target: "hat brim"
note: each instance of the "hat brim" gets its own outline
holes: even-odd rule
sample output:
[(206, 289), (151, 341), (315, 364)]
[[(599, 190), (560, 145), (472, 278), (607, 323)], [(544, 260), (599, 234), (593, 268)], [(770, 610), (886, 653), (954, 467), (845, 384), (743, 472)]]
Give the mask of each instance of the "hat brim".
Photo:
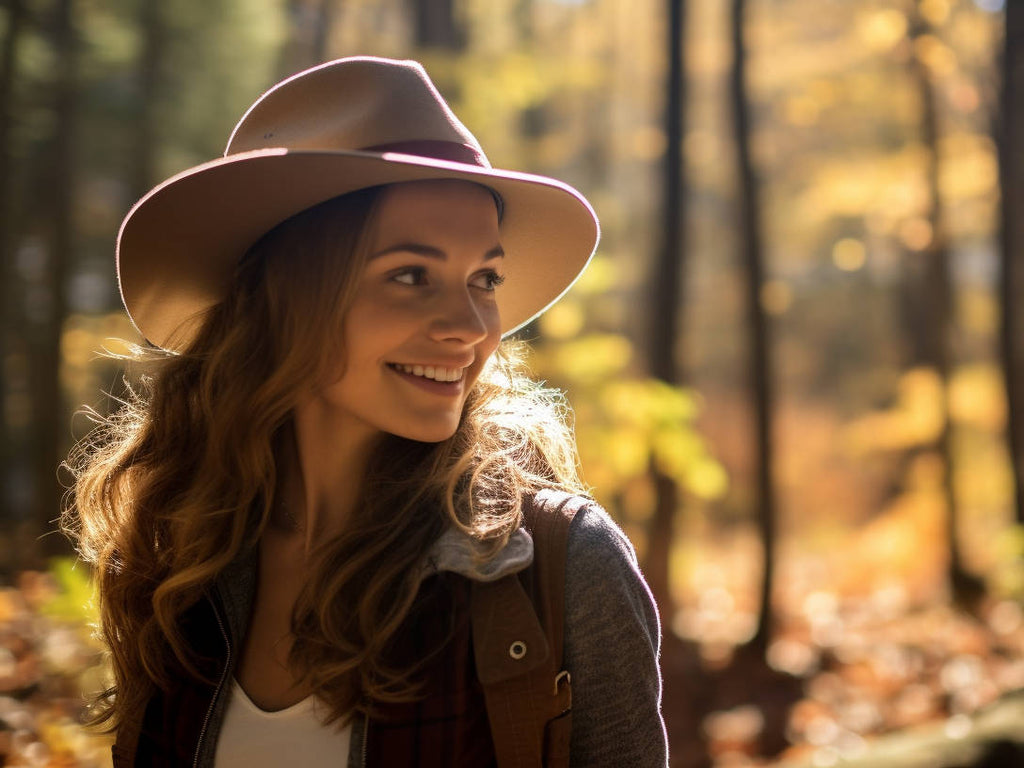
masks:
[(376, 185), (431, 179), (463, 179), (491, 187), (503, 198), (504, 210), (501, 232), (506, 282), (497, 293), (503, 336), (516, 331), (556, 301), (573, 283), (593, 255), (599, 236), (598, 220), (586, 199), (575, 189), (551, 178), (403, 154), (350, 151), (299, 151), (280, 148), (238, 153), (188, 169), (153, 189), (132, 208), (121, 225), (117, 247), (117, 270), (122, 299), (135, 326), (148, 341), (167, 350), (182, 351), (194, 335), (206, 311), (224, 297), (238, 259), (267, 231), (298, 212), (339, 195)]

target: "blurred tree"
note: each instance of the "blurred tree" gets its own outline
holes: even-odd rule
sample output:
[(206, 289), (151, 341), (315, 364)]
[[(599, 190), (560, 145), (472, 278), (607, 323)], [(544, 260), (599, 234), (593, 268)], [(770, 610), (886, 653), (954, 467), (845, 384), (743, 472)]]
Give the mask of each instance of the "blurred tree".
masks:
[(1000, 281), (1002, 321), (1001, 328), (1001, 346), (1008, 410), (1007, 434), (1015, 483), (1015, 517), (1018, 524), (1024, 525), (1024, 310), (1020, 307), (1024, 293), (1024, 166), (1024, 3), (1008, 2), (1005, 9), (1005, 39), (1002, 62), (1002, 86), (1000, 124), (998, 131), (999, 166), (1001, 189), (1001, 265), (1002, 277)]
[(319, 9), (319, 18), (320, 22), (317, 26), (314, 35), (312, 48), (314, 63), (320, 63), (329, 59), (329, 42), (335, 16), (335, 0), (322, 0)]
[[(650, 292), (651, 296), (649, 365), (652, 376), (671, 385), (679, 384), (679, 373), (676, 358), (679, 335), (679, 297), (685, 293), (683, 286), (685, 249), (682, 146), (684, 133), (685, 87), (683, 52), (685, 5), (683, 0), (666, 0), (668, 69), (666, 82), (664, 119), (666, 144), (662, 165), (662, 242), (651, 272)], [(679, 504), (679, 488), (674, 480), (657, 466), (652, 456), (651, 472), (655, 495), (654, 513), (649, 524), (648, 545), (643, 568), (663, 616), (670, 618), (674, 615), (670, 586), (670, 558), (674, 540), (673, 527)]]
[(413, 19), (414, 41), (417, 46), (424, 48), (437, 48), (452, 51), (462, 51), (466, 46), (467, 40), (465, 28), (459, 23), (454, 0), (409, 0), (409, 6)]
[(163, 75), (167, 44), (167, 27), (164, 15), (165, 4), (160, 0), (141, 0), (139, 25), (141, 32), (138, 61), (138, 74), (139, 92), (142, 96), (139, 115), (136, 125), (135, 148), (131, 188), (132, 198), (139, 198), (149, 190), (158, 178), (156, 170), (159, 139), (157, 132), (159, 117), (158, 109), (163, 99), (166, 79)]
[(36, 257), (45, 260), (43, 275), (44, 291), (38, 295), (39, 327), (34, 339), (31, 365), (35, 490), (33, 516), (42, 535), (42, 554), (49, 556), (68, 553), (69, 545), (63, 537), (53, 534), (59, 516), (61, 492), (56, 473), (59, 457), (65, 454), (69, 437), (65, 416), (67, 412), (60, 383), (62, 326), (67, 312), (67, 287), (75, 246), (75, 208), (77, 200), (78, 83), (79, 51), (75, 0), (57, 0), (52, 10), (50, 37), (55, 59), (52, 87), (53, 131), (48, 152), (42, 157), (39, 207), (35, 224), (46, 235), (45, 244)]
[(747, 53), (744, 35), (747, 6), (745, 0), (733, 0), (731, 36), (733, 58), (730, 85), (739, 178), (737, 205), (744, 266), (746, 319), (750, 350), (749, 381), (753, 390), (757, 465), (756, 521), (763, 549), (760, 603), (755, 633), (749, 643), (749, 648), (763, 658), (766, 652), (772, 631), (776, 535), (776, 502), (774, 482), (773, 417), (774, 404), (770, 330), (763, 304), (762, 293), (765, 280), (761, 214), (757, 180), (752, 160), (752, 131), (746, 72)]
[(287, 5), (288, 33), (280, 52), (278, 72), (283, 77), (323, 62), (328, 59), (328, 49), (335, 12), (335, 0), (288, 0)]
[(9, 289), (13, 275), (10, 252), (10, 222), (8, 204), (11, 193), (11, 168), (13, 152), (11, 146), (11, 123), (13, 119), (13, 94), (19, 61), (18, 52), (25, 16), (25, 6), (23, 0), (7, 0), (4, 33), (0, 55), (0, 264), (3, 270), (4, 286)]
[[(15, 431), (8, 412), (9, 404), (15, 400), (11, 380), (15, 356), (15, 333), (18, 302), (16, 289), (17, 277), (13, 249), (13, 213), (11, 204), (15, 192), (13, 176), (14, 152), (12, 134), (12, 124), (14, 120), (14, 89), (20, 61), (18, 54), (26, 13), (24, 0), (10, 0), (5, 4), (4, 33), (0, 51), (0, 150), (0, 365), (5, 373), (0, 379), (0, 401), (5, 405), (0, 414), (0, 459), (3, 469), (4, 482), (0, 484), (0, 519), (3, 511), (13, 504), (9, 483), (14, 470), (13, 458), (18, 453)], [(10, 522), (1, 518), (0, 523)]]
[(937, 100), (933, 75), (925, 59), (927, 41), (933, 33), (924, 14), (921, 0), (912, 0), (908, 31), (912, 51), (908, 61), (911, 77), (921, 105), (921, 141), (925, 149), (925, 174), (928, 193), (925, 219), (928, 238), (922, 237), (921, 247), (910, 251), (904, 256), (903, 303), (907, 317), (906, 325), (910, 336), (910, 362), (912, 367), (925, 366), (936, 371), (942, 386), (940, 405), (941, 428), (933, 445), (923, 446), (924, 450), (936, 451), (942, 458), (944, 468), (942, 488), (946, 513), (946, 535), (949, 554), (948, 575), (954, 598), (965, 605), (971, 605), (983, 590), (983, 582), (969, 575), (964, 568), (958, 534), (959, 511), (951, 439), (952, 422), (950, 414), (951, 342), (953, 330), (953, 289), (950, 267), (949, 244), (942, 191), (940, 187), (940, 130)]

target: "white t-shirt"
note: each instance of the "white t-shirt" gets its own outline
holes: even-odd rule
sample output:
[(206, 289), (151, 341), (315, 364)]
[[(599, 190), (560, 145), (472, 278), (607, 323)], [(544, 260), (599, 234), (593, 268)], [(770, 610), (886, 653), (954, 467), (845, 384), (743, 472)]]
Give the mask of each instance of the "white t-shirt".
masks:
[(232, 679), (230, 697), (218, 740), (215, 761), (216, 768), (277, 768), (281, 765), (318, 767), (346, 765), (348, 757), (351, 733), (351, 727), (338, 728), (336, 724), (324, 725), (323, 721), (327, 713), (325, 705), (313, 695), (283, 710), (267, 712), (255, 705), (236, 680)]

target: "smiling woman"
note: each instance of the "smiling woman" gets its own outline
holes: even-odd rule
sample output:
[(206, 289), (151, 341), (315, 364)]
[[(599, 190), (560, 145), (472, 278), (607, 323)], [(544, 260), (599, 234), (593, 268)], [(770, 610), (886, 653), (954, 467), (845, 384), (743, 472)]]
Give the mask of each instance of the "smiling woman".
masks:
[(152, 348), (137, 352), (154, 366), (124, 407), (76, 450), (76, 493), (64, 520), (98, 574), (104, 635), (111, 651), (115, 685), (96, 698), (95, 720), (115, 730), (114, 765), (321, 766), (663, 766), (667, 760), (657, 661), (660, 642), (657, 613), (628, 541), (583, 488), (561, 397), (529, 380), (506, 336), (557, 300), (584, 268), (597, 242), (597, 219), (578, 191), (551, 179), (493, 168), (417, 63), (355, 57), (331, 62), (279, 83), (252, 106), (233, 133), (224, 158), (185, 171), (152, 190), (127, 215), (118, 240), (118, 274), (126, 309)]

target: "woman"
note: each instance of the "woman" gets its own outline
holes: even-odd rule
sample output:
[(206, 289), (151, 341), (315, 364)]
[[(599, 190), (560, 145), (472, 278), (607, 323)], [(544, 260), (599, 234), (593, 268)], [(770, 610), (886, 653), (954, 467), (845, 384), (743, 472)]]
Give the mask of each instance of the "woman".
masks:
[(543, 177), (493, 169), (417, 63), (363, 57), (330, 62), (275, 85), (245, 113), (222, 159), (182, 172), (147, 194), (125, 218), (118, 240), (118, 275), (126, 309), (144, 337), (162, 351), (155, 372), (79, 454), (74, 508), (68, 512), (84, 557), (95, 564), (115, 683), (99, 700), (97, 718), (116, 730), (115, 765), (540, 765), (537, 755), (508, 758), (510, 728), (497, 727), (485, 633), (476, 617), (489, 612), (514, 626), (502, 589), (541, 584), (552, 507), (580, 509), (569, 525), (557, 610), (544, 619), (552, 646), (538, 655), (536, 642), (507, 645), (514, 680), (516, 663), (532, 664), (562, 643), (560, 682), (570, 680), (572, 765), (665, 765), (665, 735), (660, 713), (658, 618), (630, 545), (597, 504), (582, 496), (574, 448), (560, 402), (528, 380), (502, 339), (556, 301), (587, 263), (597, 242), (594, 211), (573, 188)]

